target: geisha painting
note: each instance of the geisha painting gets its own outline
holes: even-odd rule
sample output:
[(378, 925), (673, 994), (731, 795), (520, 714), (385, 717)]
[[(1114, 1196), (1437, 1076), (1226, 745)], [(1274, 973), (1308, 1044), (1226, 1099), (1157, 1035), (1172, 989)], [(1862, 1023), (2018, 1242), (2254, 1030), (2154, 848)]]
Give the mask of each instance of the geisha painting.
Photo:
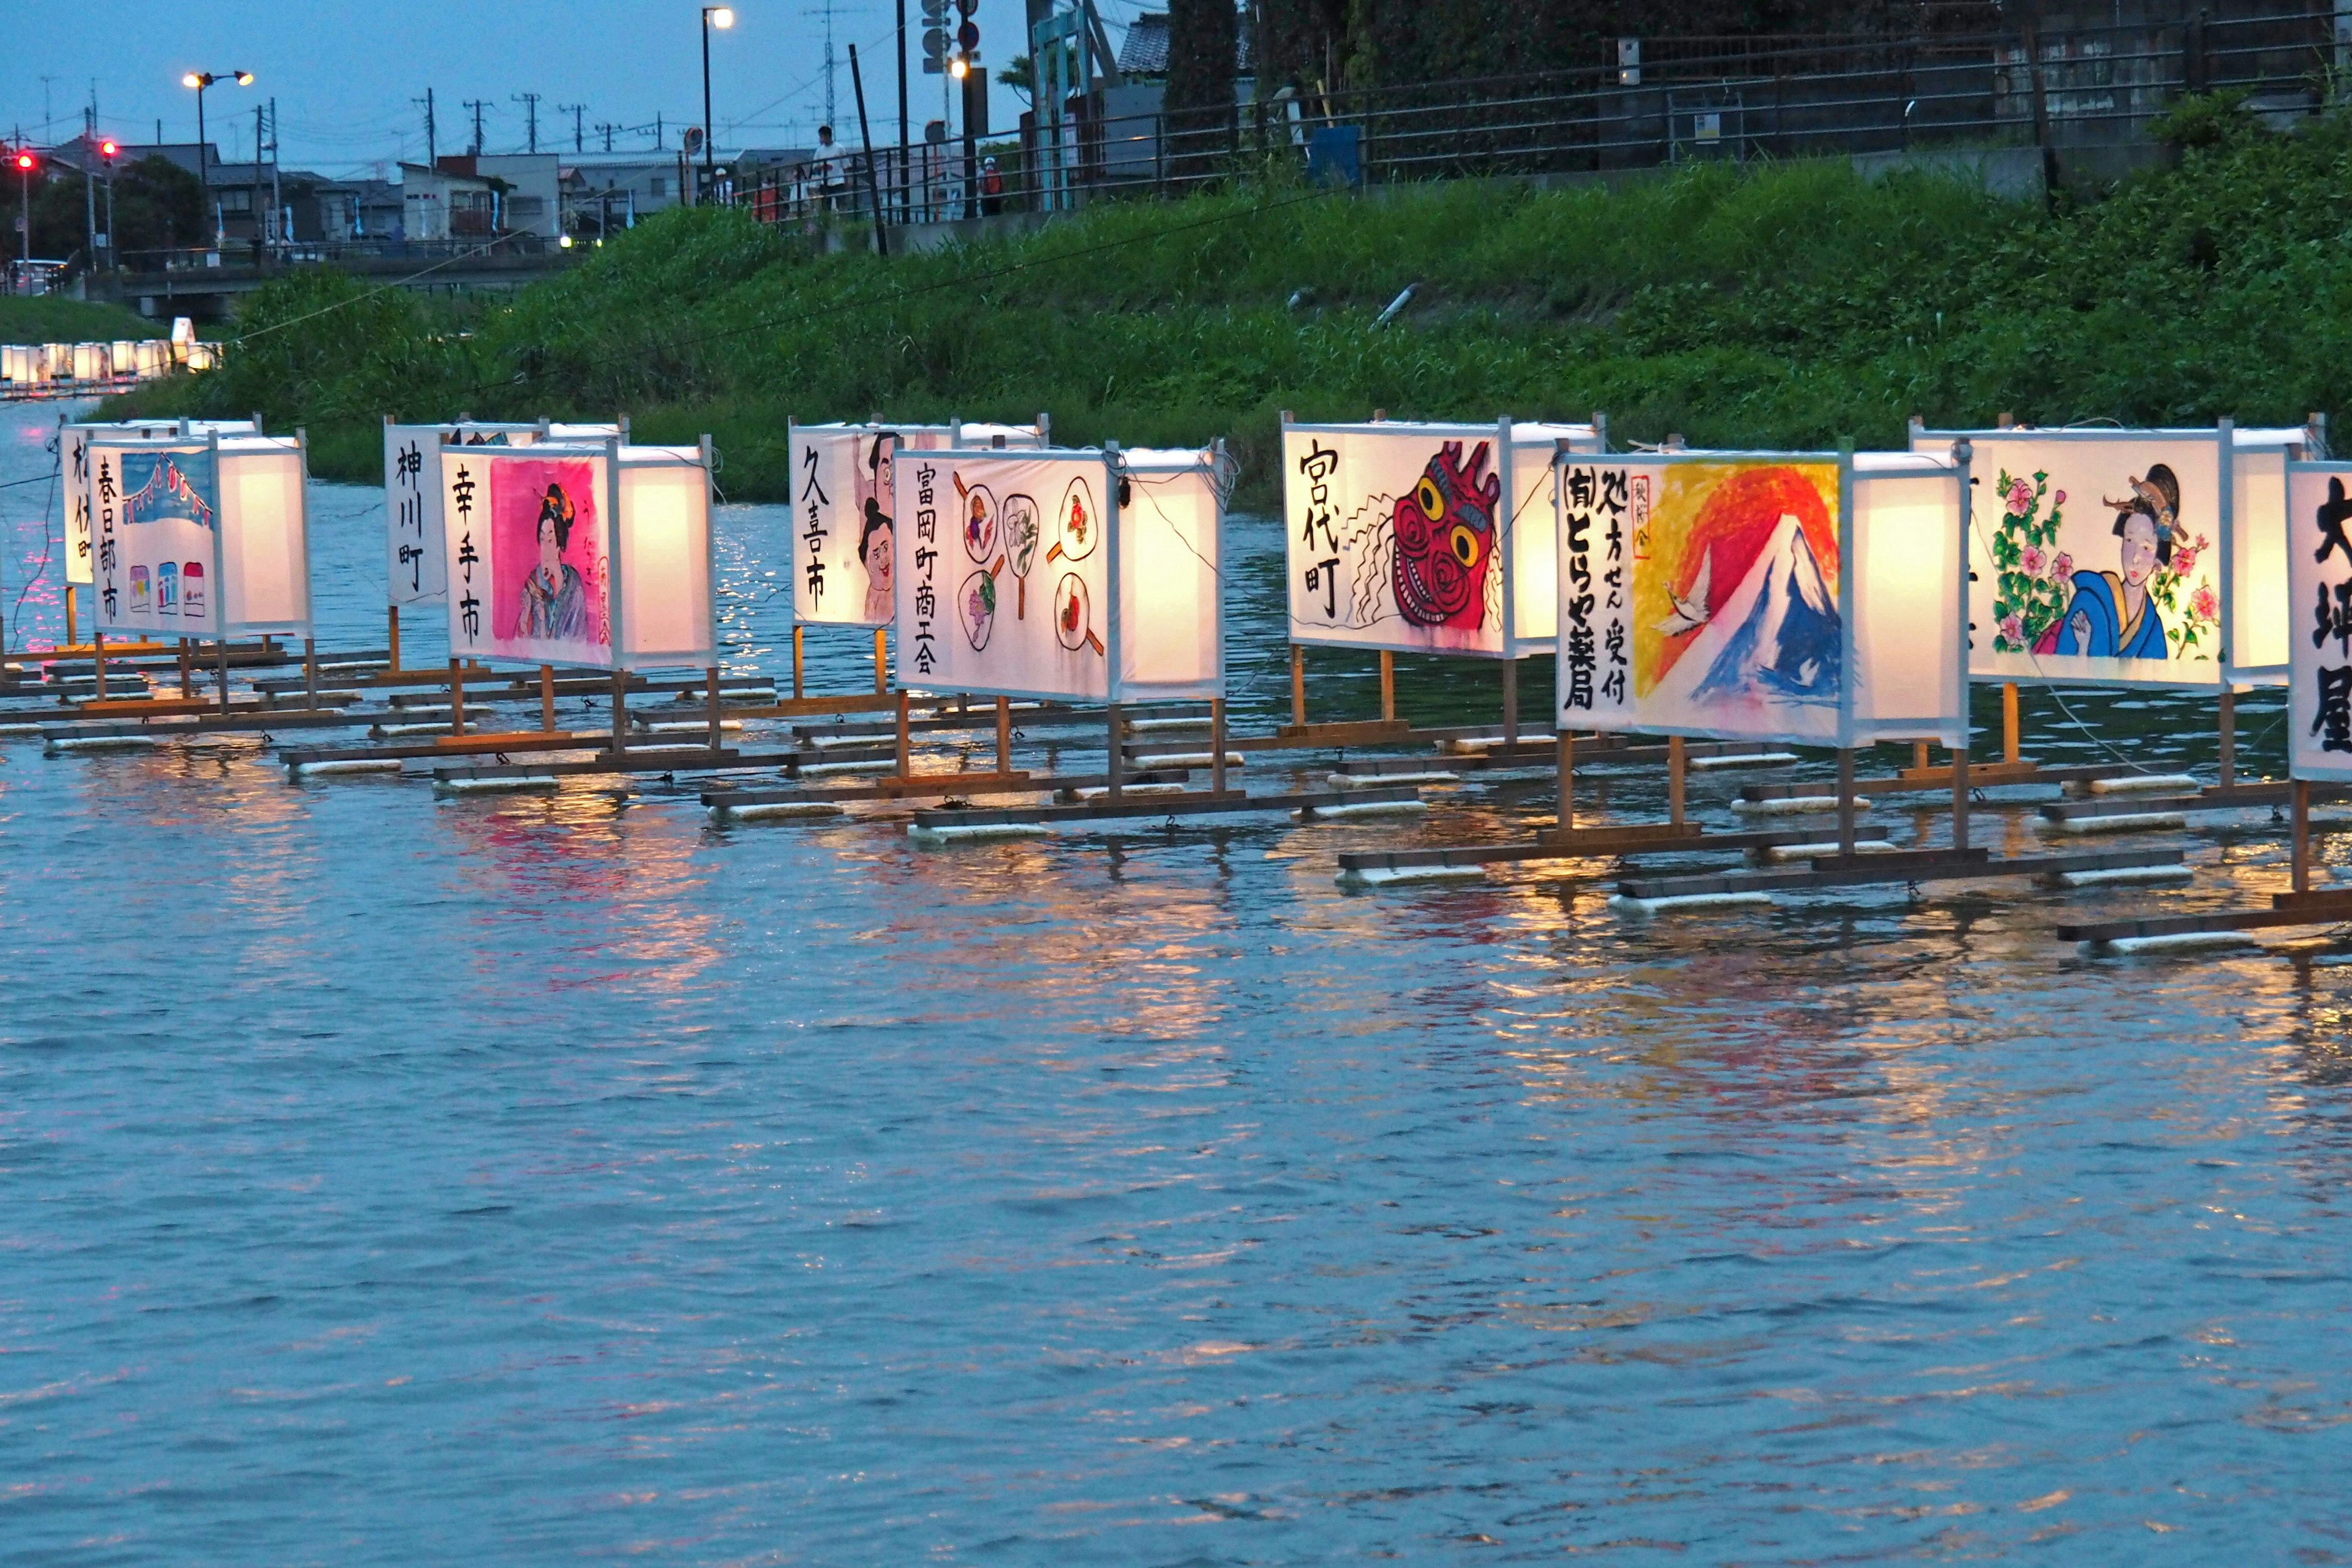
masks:
[(2015, 679), (2104, 679), (2206, 685), (2219, 679), (2221, 601), (2213, 541), (2224, 533), (2218, 432), (2002, 433), (1972, 436), (1975, 485), (1970, 668), (1979, 676)]
[(578, 458), (539, 460), (508, 459), (488, 464), (492, 532), (490, 616), (494, 654), (552, 663), (608, 664), (610, 639), (604, 521), (597, 501), (596, 464)]

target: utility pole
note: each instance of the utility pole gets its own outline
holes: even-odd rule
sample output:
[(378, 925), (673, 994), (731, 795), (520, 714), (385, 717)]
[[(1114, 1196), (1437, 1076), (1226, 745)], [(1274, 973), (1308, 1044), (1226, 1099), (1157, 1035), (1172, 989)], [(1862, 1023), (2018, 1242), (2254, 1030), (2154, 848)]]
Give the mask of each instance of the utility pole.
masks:
[(902, 220), (911, 222), (910, 121), (908, 94), (907, 0), (897, 0), (898, 93), (899, 129), (898, 174), (903, 210)]
[(835, 8), (833, 0), (824, 0), (816, 12), (824, 23), (824, 66), (825, 79), (825, 124), (836, 126), (836, 63), (835, 52), (834, 26)]
[(87, 110), (82, 158), (85, 178), (86, 231), (86, 265), (94, 271), (98, 259), (97, 233), (95, 224), (95, 195), (94, 178), (89, 164), (97, 151), (95, 80), (91, 85), (91, 99)]
[(251, 195), (252, 216), (254, 226), (254, 250), (257, 268), (260, 265), (264, 255), (267, 235), (262, 203), (262, 154), (264, 126), (264, 105), (257, 101), (256, 105), (256, 124)]
[(430, 86), (423, 99), (412, 99), (412, 102), (422, 106), (425, 112), (425, 128), (427, 142), (427, 167), (433, 166), (437, 160), (436, 125), (435, 109), (434, 89)]
[(559, 113), (568, 111), (573, 114), (575, 122), (574, 134), (575, 153), (584, 152), (584, 104), (577, 104), (555, 106)]
[(271, 203), (274, 227), (282, 227), (284, 224), (280, 167), (280, 132), (278, 110), (273, 94), (268, 102), (269, 107)]
[(513, 100), (524, 103), (527, 110), (527, 145), (529, 153), (536, 154), (536, 105), (544, 95), (537, 92), (527, 92), (513, 95)]
[(482, 153), (483, 144), (482, 115), (487, 105), (486, 100), (462, 100), (463, 106), (472, 110), (474, 128), (471, 154), (478, 157)]
[(621, 128), (611, 122), (601, 122), (597, 128), (604, 142), (604, 152), (608, 153), (614, 151), (613, 139), (615, 131)]

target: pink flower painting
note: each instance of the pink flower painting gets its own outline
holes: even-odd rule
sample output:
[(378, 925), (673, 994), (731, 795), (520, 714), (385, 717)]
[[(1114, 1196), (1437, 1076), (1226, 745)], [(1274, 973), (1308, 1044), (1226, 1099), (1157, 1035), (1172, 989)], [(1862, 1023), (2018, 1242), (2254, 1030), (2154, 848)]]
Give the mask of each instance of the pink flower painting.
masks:
[(2000, 624), (2002, 637), (2012, 644), (2022, 645), (2024, 638), (2021, 616), (2015, 613), (2004, 617)]
[(2042, 577), (2049, 563), (2045, 553), (2039, 546), (2027, 546), (2022, 552), (2021, 562), (2023, 570), (2029, 576), (2038, 579)]
[(2033, 491), (2028, 481), (2021, 478), (2013, 479), (2007, 496), (2007, 510), (2011, 515), (2023, 517), (2031, 509), (2033, 500)]
[(2069, 584), (2074, 574), (2074, 564), (2070, 552), (2061, 552), (2056, 556), (2053, 565), (2052, 574), (2054, 580), (2062, 584)]
[(2200, 585), (2191, 597), (2189, 606), (2191, 616), (2200, 621), (2210, 621), (2216, 619), (2218, 615), (2218, 603), (2210, 585)]

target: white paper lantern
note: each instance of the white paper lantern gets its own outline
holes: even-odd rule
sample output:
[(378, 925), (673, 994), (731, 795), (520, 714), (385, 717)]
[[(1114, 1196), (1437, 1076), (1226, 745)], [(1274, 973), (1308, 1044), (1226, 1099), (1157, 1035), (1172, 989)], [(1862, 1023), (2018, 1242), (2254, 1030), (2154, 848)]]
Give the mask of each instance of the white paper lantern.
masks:
[(908, 521), (898, 510), (896, 463), (900, 452), (992, 448), (1000, 437), (1007, 449), (1037, 449), (1045, 439), (1040, 427), (964, 423), (955, 426), (835, 424), (810, 426), (787, 424), (792, 510), (792, 571), (794, 620), (800, 624), (885, 626), (893, 621), (896, 579), (906, 564)]
[(129, 377), (136, 373), (138, 363), (138, 343), (133, 340), (116, 340), (109, 345), (109, 368), (110, 375), (117, 378)]
[(305, 452), (300, 439), (212, 433), (194, 438), (142, 437), (133, 430), (92, 433), (86, 443), (92, 497), (93, 624), (98, 631), (146, 637), (217, 638), (262, 634), (311, 635)]
[[(384, 428), (387, 603), (394, 606), (443, 602), (446, 593), (445, 527), (441, 517), (437, 452), (446, 444), (528, 447), (541, 438), (541, 424), (468, 421), (430, 425), (396, 425), (387, 418)], [(620, 434), (618, 426), (581, 426), (581, 438), (598, 442)]]
[(1559, 620), (1551, 510), (1552, 456), (1562, 440), (1575, 452), (1597, 452), (1603, 442), (1594, 426), (1524, 424), (1505, 420), (1488, 426), (1383, 422), (1347, 425), (1286, 424), (1283, 441), (1291, 642), (1511, 658), (1551, 650)]
[(2222, 427), (2201, 429), (2004, 429), (1963, 432), (1913, 430), (1914, 451), (1943, 451), (1961, 435), (1974, 444), (1975, 490), (1972, 677), (2005, 682), (2217, 689), (2226, 678), (2224, 653), (2234, 633), (2231, 546), (2246, 544), (2235, 527), (2234, 446)]
[(527, 446), (448, 445), (438, 449), (452, 655), (489, 660), (608, 669), (709, 667), (716, 658), (708, 440), (697, 448), (626, 446), (615, 435), (602, 443), (541, 441)]
[(214, 435), (259, 434), (252, 420), (192, 421), (150, 419), (106, 423), (86, 423), (61, 419), (59, 433), (60, 464), (65, 481), (65, 580), (71, 584), (91, 584), (95, 580), (96, 547), (92, 529), (97, 476), (88, 458), (89, 442), (101, 435), (150, 443), (205, 439)]
[(1213, 698), (1223, 692), (1219, 574), (1222, 500), (1212, 453), (969, 449), (905, 452), (898, 462), (898, 515), (908, 530), (896, 582), (898, 682), (910, 689), (1074, 702)]
[(2290, 461), (2286, 473), (2284, 554), (2288, 572), (2290, 677), (2286, 724), (2292, 777), (2352, 783), (2352, 462)]
[(1566, 728), (1857, 747), (1889, 738), (1967, 743), (1964, 596), (1965, 471), (1944, 458), (1906, 455), (1679, 453), (1562, 457), (1556, 505), (1560, 627), (1556, 659), (1559, 724)]

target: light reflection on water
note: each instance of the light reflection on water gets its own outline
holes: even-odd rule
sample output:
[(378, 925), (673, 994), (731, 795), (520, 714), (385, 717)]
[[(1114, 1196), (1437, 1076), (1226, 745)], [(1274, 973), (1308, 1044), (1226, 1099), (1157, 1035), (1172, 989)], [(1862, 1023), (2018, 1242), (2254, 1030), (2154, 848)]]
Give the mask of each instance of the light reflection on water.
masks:
[[(383, 781), (296, 788), (249, 749), (54, 759), (0, 750), (0, 933), (10, 977), (0, 1044), (0, 1530), (9, 1562), (1080, 1561), (1302, 1563), (1556, 1557), (1575, 1550), (1715, 1563), (2021, 1556), (2053, 1542), (2070, 1562), (2352, 1555), (2345, 1174), (2352, 1165), (2346, 972), (2329, 953), (2087, 963), (2049, 939), (2050, 924), (2100, 900), (1989, 885), (1636, 925), (1607, 913), (1595, 889), (1545, 879), (1355, 897), (1331, 880), (1339, 848), (1517, 833), (1522, 784), (1442, 794), (1427, 826), (1291, 826), (914, 851), (883, 821), (719, 830), (691, 805), (574, 784), (551, 795), (450, 803)], [(373, 645), (379, 531), (363, 494), (320, 488), (329, 646)], [(2284, 883), (2276, 829), (2254, 819), (2190, 844), (2198, 888), (2113, 895), (2121, 909), (2242, 902)], [(726, 591), (742, 638), (776, 666), (790, 638), (761, 584), (773, 513), (730, 510)], [(2151, 764), (2210, 763), (2210, 709), (2164, 699), (2121, 713), (2079, 700)], [(1243, 705), (1262, 724), (1287, 700), (1265, 591), (1232, 637), (1266, 679)], [(814, 687), (854, 690), (870, 678), (864, 639), (811, 637)], [(1605, 781), (1612, 811), (1656, 812), (1654, 776)], [(2101, 755), (2030, 703), (2043, 756)], [(2005, 853), (2040, 843), (2021, 812), (1978, 816)], [(2245, 748), (2275, 767), (2275, 713), (2252, 701)], [(1247, 569), (1264, 575), (1279, 533), (1242, 524)], [(1443, 711), (1444, 687), (1409, 667), (1407, 701)], [(1938, 818), (1900, 805), (1875, 813), (1899, 836)], [(26, 461), (16, 412), (0, 420), (11, 479)], [(25, 513), (3, 500), (10, 562), (23, 560)], [(1728, 782), (1693, 792), (1722, 821)]]

